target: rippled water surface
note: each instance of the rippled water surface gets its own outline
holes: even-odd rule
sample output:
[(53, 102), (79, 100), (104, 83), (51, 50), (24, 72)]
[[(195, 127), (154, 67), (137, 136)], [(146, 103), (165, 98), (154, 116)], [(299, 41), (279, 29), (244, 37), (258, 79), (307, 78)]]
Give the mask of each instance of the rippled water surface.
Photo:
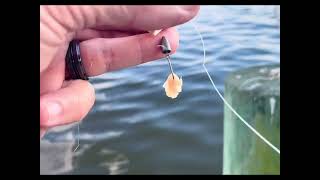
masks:
[[(222, 174), (223, 130), (223, 103), (212, 87), (202, 66), (203, 54), (201, 41), (190, 23), (177, 27), (180, 34), (180, 45), (177, 53), (172, 56), (173, 67), (176, 73), (184, 78), (183, 92), (174, 100), (167, 98), (162, 86), (169, 73), (167, 61), (163, 59), (151, 62), (135, 67), (105, 74), (91, 79), (96, 91), (96, 101), (92, 110), (81, 124), (79, 137), (81, 145), (75, 153), (72, 152), (76, 145), (77, 131), (77, 126), (73, 125), (54, 129), (46, 135), (40, 146), (40, 162), (41, 166), (40, 173), (49, 174)], [(193, 21), (202, 33), (206, 45), (207, 57), (207, 68), (220, 91), (224, 92), (224, 79), (229, 72), (246, 67), (280, 62), (280, 42), (279, 23), (276, 12), (273, 6), (202, 6), (198, 16)]]

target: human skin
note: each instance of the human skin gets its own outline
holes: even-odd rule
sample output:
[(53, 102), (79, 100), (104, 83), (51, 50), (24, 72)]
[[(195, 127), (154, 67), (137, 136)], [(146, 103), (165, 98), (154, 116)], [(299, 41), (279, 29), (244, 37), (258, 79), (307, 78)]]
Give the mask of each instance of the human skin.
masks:
[[(94, 89), (90, 82), (82, 80), (66, 80), (65, 63), (65, 56), (69, 42), (73, 39), (80, 39), (81, 56), (86, 73), (90, 76), (96, 76), (107, 72), (141, 64), (164, 57), (158, 46), (162, 36), (166, 36), (169, 39), (172, 50), (171, 54), (176, 52), (179, 42), (179, 36), (174, 26), (184, 23), (192, 19), (199, 12), (199, 6), (40, 6), (40, 139), (49, 128), (79, 121), (84, 118), (93, 106), (95, 99)], [(160, 29), (164, 29), (158, 35), (154, 36), (145, 32)]]

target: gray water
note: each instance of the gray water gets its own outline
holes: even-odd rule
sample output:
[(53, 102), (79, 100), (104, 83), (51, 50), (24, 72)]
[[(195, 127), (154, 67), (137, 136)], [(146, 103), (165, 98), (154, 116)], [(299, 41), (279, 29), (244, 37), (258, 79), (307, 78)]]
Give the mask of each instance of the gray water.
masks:
[[(177, 27), (180, 34), (180, 45), (178, 50), (172, 57), (173, 68), (176, 74), (183, 77), (183, 90), (177, 98), (173, 100), (167, 97), (162, 86), (169, 73), (167, 61), (162, 59), (127, 69), (108, 73), (91, 79), (96, 91), (96, 101), (94, 107), (81, 124), (79, 137), (77, 133), (77, 124), (53, 129), (41, 140), (40, 149), (40, 174), (222, 174), (223, 144), (223, 103), (213, 88), (202, 66), (203, 54), (201, 41), (190, 22)], [(224, 92), (224, 78), (232, 71), (247, 67), (280, 62), (280, 41), (279, 22), (274, 6), (202, 6), (198, 16), (193, 21), (202, 33), (206, 45), (207, 59), (207, 68), (220, 92)], [(76, 153), (72, 152), (76, 146), (76, 138), (80, 138), (80, 146)]]

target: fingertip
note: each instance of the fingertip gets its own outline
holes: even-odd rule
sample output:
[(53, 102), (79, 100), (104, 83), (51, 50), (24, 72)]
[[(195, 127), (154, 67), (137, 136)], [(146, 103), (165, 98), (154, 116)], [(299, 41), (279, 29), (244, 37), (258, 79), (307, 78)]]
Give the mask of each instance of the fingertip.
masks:
[(193, 17), (198, 13), (200, 9), (200, 5), (186, 5), (182, 7), (184, 8), (184, 9), (189, 12), (190, 16)]
[(176, 28), (177, 27), (171, 27), (173, 28), (169, 28), (168, 31), (168, 37), (169, 41), (172, 51), (171, 50), (170, 54), (174, 54), (177, 50), (179, 46), (179, 34)]
[(182, 13), (180, 14), (183, 14), (179, 17), (182, 17), (181, 23), (185, 23), (185, 22), (189, 21), (197, 15), (200, 9), (200, 6), (198, 5), (185, 5), (180, 9), (182, 9)]
[(95, 98), (95, 92), (94, 88), (88, 81), (80, 80), (73, 80), (64, 84), (64, 87), (54, 92), (50, 93), (40, 96), (40, 128), (50, 128), (56, 126), (67, 124), (74, 122), (79, 121), (85, 117), (88, 113), (94, 104)]

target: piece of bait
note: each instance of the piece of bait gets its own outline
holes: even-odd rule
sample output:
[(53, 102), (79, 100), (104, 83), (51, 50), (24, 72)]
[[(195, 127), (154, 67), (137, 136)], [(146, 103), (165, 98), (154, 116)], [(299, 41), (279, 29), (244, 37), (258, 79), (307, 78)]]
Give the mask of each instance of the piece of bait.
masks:
[(182, 82), (182, 77), (180, 78), (174, 73), (170, 73), (167, 79), (163, 85), (163, 88), (165, 88), (166, 95), (171, 98), (173, 99), (177, 97), (182, 90), (183, 80)]

